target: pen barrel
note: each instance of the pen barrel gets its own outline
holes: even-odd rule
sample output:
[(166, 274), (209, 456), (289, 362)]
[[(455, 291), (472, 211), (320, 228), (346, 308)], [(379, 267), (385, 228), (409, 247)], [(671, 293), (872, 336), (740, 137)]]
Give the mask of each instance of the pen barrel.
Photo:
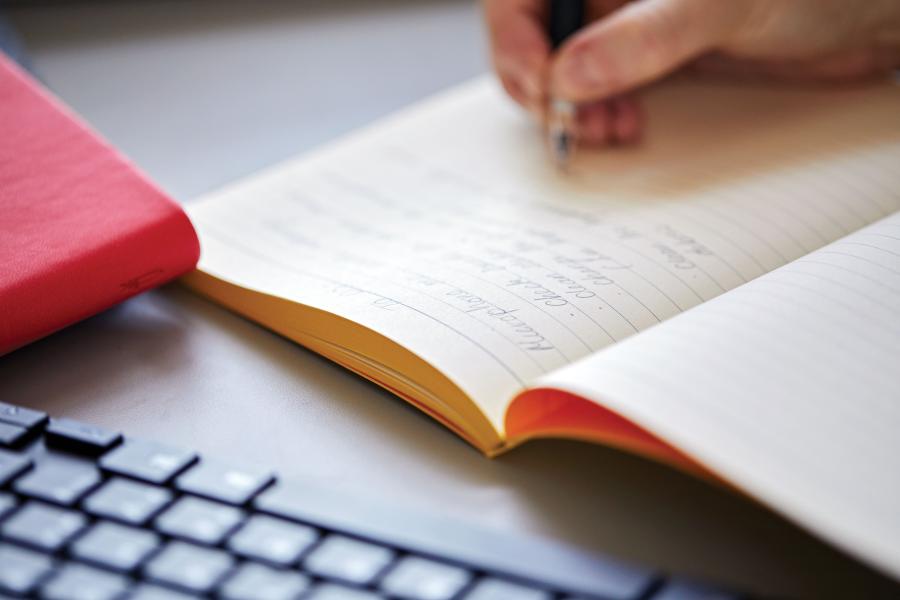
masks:
[(548, 31), (552, 47), (556, 49), (571, 35), (583, 25), (585, 13), (585, 0), (549, 0), (549, 22)]

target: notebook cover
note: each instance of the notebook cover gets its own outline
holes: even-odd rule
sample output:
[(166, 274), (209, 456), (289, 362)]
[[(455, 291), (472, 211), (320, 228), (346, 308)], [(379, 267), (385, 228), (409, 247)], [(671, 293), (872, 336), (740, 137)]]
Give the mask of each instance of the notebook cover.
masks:
[(185, 213), (132, 164), (0, 52), (0, 355), (98, 312), (140, 292), (159, 285), (192, 269), (199, 258), (199, 241)]

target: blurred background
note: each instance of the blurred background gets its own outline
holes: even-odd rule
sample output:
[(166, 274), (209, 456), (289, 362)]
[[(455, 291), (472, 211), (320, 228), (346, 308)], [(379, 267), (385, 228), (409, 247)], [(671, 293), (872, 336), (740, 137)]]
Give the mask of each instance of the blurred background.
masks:
[(48, 1), (0, 2), (8, 20), (17, 30), (32, 68), (52, 89), (179, 200), (185, 200), (340, 135), (436, 91), (489, 69), (477, 3), (470, 1), (426, 0), (106, 0), (82, 1)]

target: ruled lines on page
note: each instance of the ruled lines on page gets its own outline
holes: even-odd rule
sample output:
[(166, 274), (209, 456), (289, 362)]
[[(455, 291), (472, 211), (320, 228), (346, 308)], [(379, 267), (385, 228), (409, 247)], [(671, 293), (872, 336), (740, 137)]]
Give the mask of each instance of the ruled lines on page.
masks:
[(653, 329), (547, 377), (540, 384), (574, 392), (634, 420), (776, 509), (895, 576), (900, 575), (900, 397), (900, 214), (894, 214)]
[[(716, 159), (714, 183), (704, 172), (722, 129), (713, 127), (695, 139), (696, 148), (677, 147), (668, 139), (703, 98), (702, 87), (654, 104), (658, 143), (641, 149), (585, 156), (570, 177), (561, 177), (548, 163), (533, 128), (488, 81), (478, 81), (328, 148), (243, 182), (188, 208), (204, 243), (200, 269), (231, 282), (337, 313), (394, 339), (442, 370), (478, 403), (499, 428), (507, 399), (529, 382), (744, 283), (897, 208), (900, 175), (885, 166), (859, 177), (851, 170), (832, 176), (831, 171), (875, 159), (886, 151), (880, 137), (869, 139), (858, 122), (842, 148), (821, 155), (821, 144), (811, 143), (804, 160), (803, 148), (792, 147), (788, 168), (747, 173), (748, 160), (737, 148)], [(778, 126), (748, 139), (771, 153), (782, 151)], [(830, 112), (840, 115), (854, 107), (835, 104)], [(746, 107), (738, 105), (731, 119), (745, 118)], [(845, 205), (848, 194), (857, 198), (853, 211)], [(693, 185), (684, 177), (695, 170)]]

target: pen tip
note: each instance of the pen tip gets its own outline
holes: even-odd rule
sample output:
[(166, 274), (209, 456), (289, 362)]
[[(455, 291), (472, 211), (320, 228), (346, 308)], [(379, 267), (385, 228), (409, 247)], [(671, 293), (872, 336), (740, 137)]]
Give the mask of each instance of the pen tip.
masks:
[(548, 129), (548, 148), (553, 161), (560, 171), (566, 171), (575, 150), (576, 140), (573, 129), (574, 122), (576, 115), (576, 106), (567, 100), (555, 99), (551, 102)]
[(559, 169), (565, 170), (569, 162), (572, 151), (572, 137), (568, 132), (562, 131), (553, 136), (551, 142), (551, 152), (553, 156), (554, 162)]

